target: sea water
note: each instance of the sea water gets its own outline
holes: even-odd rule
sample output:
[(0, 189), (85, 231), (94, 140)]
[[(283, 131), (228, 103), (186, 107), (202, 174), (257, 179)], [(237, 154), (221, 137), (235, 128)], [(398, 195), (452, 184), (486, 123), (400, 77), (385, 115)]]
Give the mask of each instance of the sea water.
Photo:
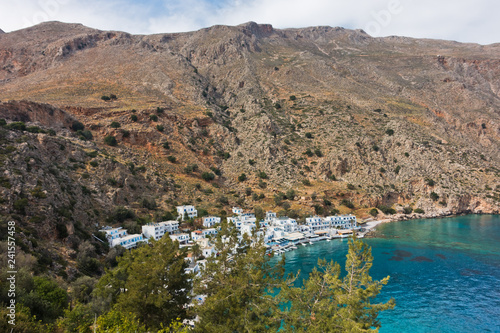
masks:
[[(385, 302), (392, 297), (396, 302), (395, 309), (382, 312), (379, 317), (382, 325), (380, 332), (384, 333), (401, 332), (500, 332), (500, 215), (469, 215), (450, 218), (414, 220), (381, 224), (376, 227), (376, 237), (363, 240), (371, 246), (374, 260), (370, 275), (377, 280), (389, 275), (391, 279), (374, 302)], [(348, 240), (335, 239), (329, 242), (323, 241), (286, 253), (286, 271), (296, 273), (300, 270), (300, 279), (306, 278), (316, 265), (318, 258), (337, 261), (344, 268), (348, 246)]]

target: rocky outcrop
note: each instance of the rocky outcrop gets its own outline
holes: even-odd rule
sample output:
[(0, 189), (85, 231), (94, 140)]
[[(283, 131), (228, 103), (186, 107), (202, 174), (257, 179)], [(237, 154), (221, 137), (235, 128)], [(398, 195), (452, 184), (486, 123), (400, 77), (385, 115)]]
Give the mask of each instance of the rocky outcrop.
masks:
[(0, 103), (0, 118), (12, 121), (30, 122), (55, 129), (63, 129), (61, 128), (69, 129), (76, 120), (73, 116), (62, 110), (47, 104), (40, 104), (27, 101), (9, 101), (11, 102)]

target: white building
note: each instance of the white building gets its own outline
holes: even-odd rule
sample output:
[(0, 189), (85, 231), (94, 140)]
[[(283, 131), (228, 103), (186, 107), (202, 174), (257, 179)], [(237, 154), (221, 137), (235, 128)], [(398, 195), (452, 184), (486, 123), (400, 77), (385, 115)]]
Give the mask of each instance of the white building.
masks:
[(177, 206), (176, 208), (181, 220), (184, 220), (185, 215), (186, 216), (189, 218), (196, 218), (198, 213), (194, 206), (190, 205), (186, 205), (184, 206)]
[(326, 223), (327, 222), (330, 228), (337, 228), (349, 229), (357, 227), (357, 221), (356, 216), (355, 216), (351, 214), (349, 215), (333, 216), (329, 216), (323, 219)]
[(170, 233), (174, 233), (178, 231), (179, 223), (176, 221), (163, 221), (165, 222), (153, 223), (149, 223), (142, 226), (142, 232), (147, 239), (152, 238), (156, 240), (162, 238), (165, 234)]
[(180, 245), (181, 244), (186, 244), (189, 242), (190, 238), (189, 234), (182, 233), (180, 234), (169, 235), (169, 236), (172, 240), (173, 241), (178, 241)]
[(306, 218), (306, 223), (312, 233), (313, 232), (319, 230), (323, 230), (324, 226), (322, 218), (318, 216), (312, 216), (314, 217), (310, 217)]
[(216, 255), (216, 252), (214, 246), (206, 246), (208, 247), (204, 247), (200, 250), (202, 250), (202, 255), (206, 258)]
[(296, 220), (288, 217), (282, 217), (278, 218), (275, 218), (272, 223), (273, 226), (277, 226), (283, 228), (284, 232), (290, 233), (298, 230), (297, 224)]
[(227, 219), (229, 223), (233, 223), (238, 230), (241, 230), (241, 227), (246, 224), (253, 224), (255, 227), (256, 221), (256, 219), (255, 214), (251, 213), (242, 213), (236, 216), (228, 217)]
[(232, 207), (232, 210), (233, 214), (240, 215), (243, 213), (243, 209), (238, 207)]
[(198, 240), (202, 238), (206, 238), (205, 237), (202, 232), (201, 230), (196, 230), (192, 232), (191, 233), (191, 239), (196, 242)]
[(208, 229), (204, 229), (203, 228), (202, 233), (204, 237), (211, 236), (216, 236), (218, 232), (218, 230), (214, 228), (210, 228)]
[(100, 230), (100, 232), (102, 232), (106, 234), (106, 237), (109, 243), (111, 244), (111, 242), (113, 239), (120, 238), (127, 235), (127, 230), (120, 227), (114, 228), (107, 226)]
[(148, 241), (144, 239), (142, 234), (130, 234), (132, 235), (127, 235), (120, 238), (113, 239), (111, 243), (111, 247), (113, 247), (117, 245), (120, 245), (127, 249), (135, 248), (139, 242), (146, 242)]
[(203, 226), (207, 228), (211, 228), (212, 227), (216, 224), (220, 223), (221, 222), (221, 218), (219, 217), (207, 216), (209, 217), (203, 217)]
[(252, 235), (252, 230), (256, 229), (255, 228), (255, 224), (247, 223), (248, 224), (243, 224), (240, 230), (240, 233), (243, 237), (243, 234), (247, 233), (249, 237), (250, 236)]
[(137, 246), (137, 243), (145, 241), (142, 234), (136, 234), (128, 235), (127, 230), (120, 227), (114, 228), (107, 226), (100, 230), (100, 231), (105, 233), (110, 247), (114, 247), (120, 245), (127, 249), (133, 248)]
[(265, 222), (267, 222), (270, 226), (272, 223), (276, 218), (276, 213), (272, 212), (273, 211), (269, 211), (267, 212), (266, 213)]

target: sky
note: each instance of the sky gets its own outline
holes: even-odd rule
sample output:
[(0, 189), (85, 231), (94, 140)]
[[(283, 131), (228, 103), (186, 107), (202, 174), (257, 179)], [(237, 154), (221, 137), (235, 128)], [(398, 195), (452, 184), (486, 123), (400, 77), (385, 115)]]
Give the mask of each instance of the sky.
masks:
[(338, 26), (350, 29), (362, 29), (374, 37), (395, 35), (422, 38), (442, 39), (487, 44), (500, 42), (500, 1), (496, 0), (327, 0), (188, 0), (180, 1), (160, 0), (0, 0), (0, 29), (8, 32), (28, 27), (46, 21), (59, 21), (71, 23), (81, 23), (90, 27), (105, 30), (118, 30), (136, 34), (145, 34), (192, 31), (218, 24), (235, 25), (251, 21), (271, 24), (276, 28), (297, 28), (311, 26)]

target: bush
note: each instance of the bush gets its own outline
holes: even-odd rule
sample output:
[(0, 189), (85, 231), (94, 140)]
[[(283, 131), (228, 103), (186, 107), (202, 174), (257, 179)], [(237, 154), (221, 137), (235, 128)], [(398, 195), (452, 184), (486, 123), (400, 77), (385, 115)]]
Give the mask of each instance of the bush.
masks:
[(79, 130), (75, 133), (79, 136), (80, 139), (85, 140), (92, 140), (93, 138), (93, 137), (92, 133), (88, 130)]
[(5, 119), (4, 118), (0, 118), (0, 126), (2, 126), (2, 127), (6, 125), (7, 123)]
[(131, 120), (134, 122), (138, 121), (138, 117), (135, 115), (131, 115)]
[(158, 117), (155, 115), (153, 114), (149, 116), (149, 119), (152, 121), (156, 122), (158, 121)]
[(438, 200), (440, 196), (435, 192), (431, 192), (430, 197), (433, 201), (437, 201)]
[(162, 145), (163, 148), (166, 149), (170, 149), (169, 143), (168, 142), (164, 142)]
[(313, 137), (312, 134), (313, 133), (307, 132), (305, 133), (305, 137), (309, 139)]
[(373, 216), (374, 217), (376, 217), (378, 214), (378, 210), (376, 208), (372, 208), (369, 212), (369, 214)]
[(385, 168), (381, 167), (379, 170), (379, 172), (384, 173), (386, 172)]
[(414, 210), (415, 213), (419, 214), (423, 214), (426, 212), (422, 209), (418, 208)]
[(118, 97), (114, 94), (110, 94), (109, 98), (112, 100), (116, 100), (117, 98)]
[(294, 95), (292, 95), (288, 98), (292, 101), (295, 101), (296, 100), (296, 96)]
[(238, 177), (238, 181), (241, 182), (243, 182), (247, 180), (247, 177), (245, 173), (243, 173)]
[(409, 153), (407, 152), (405, 152), (404, 155), (405, 157), (409, 157)]
[(303, 185), (307, 186), (311, 186), (311, 184), (309, 180), (310, 179), (305, 179), (302, 181)]
[(314, 153), (319, 157), (322, 157), (323, 155), (320, 149), (315, 149)]
[(96, 161), (91, 161), (89, 164), (93, 167), (97, 167), (98, 166), (98, 162)]
[(218, 199), (218, 202), (224, 205), (229, 205), (229, 203), (228, 198), (224, 196), (220, 196)]
[(435, 182), (431, 179), (428, 178), (425, 180), (428, 186), (434, 186), (435, 184)]
[(372, 148), (373, 151), (378, 152), (379, 151), (379, 147), (377, 145), (373, 145)]
[(213, 173), (209, 172), (203, 172), (201, 176), (203, 180), (207, 181), (211, 181), (211, 180), (215, 179), (215, 175)]
[(313, 151), (312, 153), (311, 149), (308, 148), (304, 154), (306, 154), (308, 157), (312, 157), (313, 155)]
[(400, 174), (399, 173), (401, 169), (401, 166), (398, 165), (394, 170), (395, 175), (396, 174)]
[(117, 142), (116, 138), (113, 136), (106, 136), (104, 139), (105, 144), (109, 145), (110, 146), (117, 146), (118, 143)]
[(135, 216), (134, 212), (121, 206), (117, 206), (111, 216), (108, 219), (109, 222), (113, 222), (117, 221), (120, 222), (124, 222), (125, 220), (134, 218)]
[(403, 213), (406, 214), (411, 214), (413, 210), (411, 207), (408, 206), (403, 208)]
[(141, 206), (149, 210), (155, 210), (157, 209), (157, 205), (155, 199), (153, 198), (149, 198), (151, 199), (144, 198), (141, 202)]
[(266, 179), (268, 178), (267, 174), (263, 171), (259, 171), (257, 174), (258, 177), (262, 179)]
[(26, 213), (26, 208), (28, 205), (28, 201), (26, 198), (22, 198), (15, 201), (13, 205), (14, 210), (20, 214), (25, 215)]
[(156, 128), (159, 132), (163, 132), (164, 130), (164, 126), (162, 125), (157, 125)]
[(108, 101), (112, 98), (108, 97), (110, 96), (105, 95), (101, 96), (101, 99), (104, 101)]
[(26, 126), (24, 122), (13, 122), (5, 126), (5, 127), (10, 130), (14, 130), (25, 131), (26, 130)]
[(176, 157), (174, 156), (169, 155), (168, 157), (167, 155), (167, 160), (172, 163), (175, 163), (176, 161)]
[(354, 209), (355, 206), (354, 205), (351, 201), (347, 199), (343, 199), (340, 203), (340, 204), (345, 206), (351, 209)]
[(221, 173), (220, 169), (219, 169), (215, 167), (212, 167), (210, 168), (212, 172), (216, 175), (220, 176), (221, 174)]
[(130, 131), (122, 129), (121, 131), (122, 135), (123, 138), (127, 138), (130, 137)]
[(115, 129), (121, 127), (121, 124), (119, 122), (113, 121), (110, 125), (110, 127), (115, 128)]
[(348, 182), (347, 187), (349, 190), (354, 190), (355, 188), (356, 187), (352, 184), (349, 183)]
[(380, 209), (384, 214), (389, 215), (396, 214), (396, 213), (395, 209), (392, 208), (387, 206), (381, 205), (377, 207), (379, 208), (377, 209)]
[(248, 161), (251, 166), (255, 165), (256, 163), (256, 161), (252, 159), (248, 159), (250, 160)]
[(388, 129), (384, 132), (389, 136), (392, 136), (394, 134), (394, 130), (390, 129)]
[(294, 200), (294, 199), (296, 195), (295, 191), (293, 189), (289, 189), (288, 191), (287, 189), (286, 195), (285, 193), (286, 199), (290, 200)]

